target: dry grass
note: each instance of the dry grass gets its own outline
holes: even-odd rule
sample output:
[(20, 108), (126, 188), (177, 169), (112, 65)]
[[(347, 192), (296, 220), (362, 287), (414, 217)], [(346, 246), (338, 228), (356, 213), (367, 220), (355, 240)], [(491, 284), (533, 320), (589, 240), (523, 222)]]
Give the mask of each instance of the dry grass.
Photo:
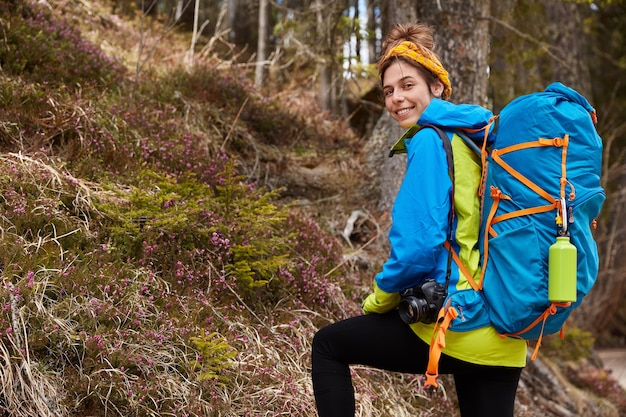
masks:
[[(11, 416), (22, 417), (28, 417), (39, 416), (43, 417), (54, 416), (63, 416), (67, 414), (67, 410), (61, 405), (61, 400), (65, 394), (61, 380), (54, 372), (47, 372), (41, 369), (39, 365), (31, 356), (28, 338), (27, 322), (23, 316), (26, 312), (16, 296), (12, 295), (10, 299), (12, 326), (12, 331), (0, 345), (0, 384), (2, 395), (2, 409), (9, 411)], [(10, 292), (14, 289), (10, 281), (7, 285)]]

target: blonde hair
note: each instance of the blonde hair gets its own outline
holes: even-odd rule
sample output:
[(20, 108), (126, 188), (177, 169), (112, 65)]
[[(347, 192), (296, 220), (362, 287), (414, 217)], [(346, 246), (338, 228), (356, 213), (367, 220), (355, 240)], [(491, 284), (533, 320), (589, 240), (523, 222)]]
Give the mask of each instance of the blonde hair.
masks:
[(448, 99), (452, 91), (447, 71), (442, 65), (438, 57), (433, 51), (435, 46), (432, 28), (423, 24), (396, 24), (390, 31), (383, 41), (381, 57), (378, 62), (378, 70), (381, 83), (386, 70), (395, 60), (400, 59), (415, 67), (425, 78), (429, 86), (438, 81), (444, 85), (443, 98)]

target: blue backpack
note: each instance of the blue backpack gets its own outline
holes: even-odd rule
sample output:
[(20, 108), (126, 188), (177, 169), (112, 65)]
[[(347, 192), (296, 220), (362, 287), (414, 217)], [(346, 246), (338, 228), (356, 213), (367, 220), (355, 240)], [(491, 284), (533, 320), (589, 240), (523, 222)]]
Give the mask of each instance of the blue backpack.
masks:
[[(543, 336), (561, 331), (566, 320), (574, 309), (578, 307), (595, 282), (598, 272), (598, 253), (592, 230), (606, 196), (600, 182), (602, 162), (602, 141), (595, 129), (596, 117), (595, 111), (584, 97), (574, 90), (560, 83), (553, 83), (543, 91), (521, 96), (506, 105), (490, 124), (482, 128), (485, 132), (483, 143), (475, 143), (459, 128), (448, 126), (481, 156), (483, 172), (481, 184), (482, 222), (480, 231), (481, 275), (477, 280), (472, 277), (449, 245), (447, 247), (460, 270), (466, 277), (481, 301), (473, 321), (467, 313), (472, 307), (462, 305), (462, 299), (476, 299), (469, 294), (451, 294), (452, 303), (442, 309), (435, 332), (445, 333), (446, 328), (463, 331), (492, 324), (500, 335), (538, 341), (531, 359), (536, 357)], [(568, 231), (571, 242), (577, 248), (577, 296), (575, 302), (551, 302), (548, 298), (548, 251), (563, 227)], [(434, 375), (443, 342), (431, 344), (430, 373)], [(429, 125), (438, 131), (446, 147), (449, 138), (437, 127)]]
[[(596, 120), (595, 111), (582, 95), (560, 83), (553, 83), (543, 92), (518, 97), (501, 110), (495, 132), (495, 136), (485, 160), (486, 177), (484, 186), (481, 249), (483, 272), (482, 290), (490, 312), (491, 322), (499, 333), (531, 340), (560, 331), (572, 310), (578, 307), (595, 282), (598, 272), (598, 253), (592, 230), (605, 198), (605, 193), (600, 184), (603, 146), (595, 127)], [(577, 249), (577, 300), (571, 303), (551, 303), (548, 299), (548, 249), (554, 243), (558, 230), (565, 228), (572, 243)]]

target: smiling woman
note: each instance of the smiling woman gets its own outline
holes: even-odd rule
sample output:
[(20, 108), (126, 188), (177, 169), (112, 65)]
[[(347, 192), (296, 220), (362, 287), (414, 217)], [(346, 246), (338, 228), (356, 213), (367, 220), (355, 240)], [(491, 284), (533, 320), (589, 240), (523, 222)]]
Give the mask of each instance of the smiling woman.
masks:
[(377, 65), (385, 99), (385, 105), (390, 114), (399, 124), (403, 128), (409, 128), (418, 121), (422, 113), (434, 97), (447, 100), (450, 96), (452, 91), (447, 70), (442, 65), (436, 54), (431, 50), (434, 46), (430, 29), (425, 26), (419, 25), (409, 26), (397, 25), (389, 34), (384, 42), (383, 47), (386, 53)]
[(442, 83), (438, 79), (433, 82), (432, 86), (427, 84), (426, 80), (422, 77), (414, 66), (404, 62), (398, 57), (387, 69), (384, 78), (383, 91), (385, 99), (385, 105), (393, 119), (397, 121), (402, 128), (408, 128), (415, 124), (419, 119), (422, 113), (430, 103), (433, 97), (441, 97), (444, 88)]
[[(441, 335), (438, 318), (451, 320), (449, 312), (456, 309), (442, 308), (451, 297), (469, 295), (460, 289), (470, 288), (467, 280), (451, 262), (452, 249), (473, 277), (479, 272), (478, 238), (480, 222), (480, 202), (476, 192), (481, 180), (480, 164), (471, 158), (475, 156), (452, 129), (443, 129), (444, 144), (451, 144), (455, 160), (449, 162), (440, 137), (434, 129), (419, 129), (426, 125), (469, 127), (487, 124), (493, 114), (488, 110), (474, 105), (455, 105), (447, 101), (452, 91), (447, 71), (432, 50), (434, 46), (431, 28), (420, 24), (395, 25), (383, 42), (383, 53), (378, 66), (386, 107), (392, 118), (408, 132), (393, 147), (393, 151), (407, 153), (407, 170), (394, 202), (389, 240), (391, 248), (390, 256), (374, 279), (373, 291), (363, 302), (363, 315), (346, 319), (325, 327), (317, 332), (312, 342), (312, 378), (317, 409), (320, 417), (353, 417), (355, 413), (355, 396), (349, 366), (359, 364), (397, 372), (426, 374), (425, 385), (437, 385), (437, 359), (441, 373), (453, 374), (462, 417), (513, 417), (517, 386), (526, 357), (526, 341), (500, 337), (492, 326), (483, 323), (466, 331), (446, 330), (445, 346), (438, 352), (433, 348)], [(455, 181), (448, 175), (453, 163)], [(464, 311), (466, 317), (480, 314)], [(483, 132), (469, 134), (482, 136)]]

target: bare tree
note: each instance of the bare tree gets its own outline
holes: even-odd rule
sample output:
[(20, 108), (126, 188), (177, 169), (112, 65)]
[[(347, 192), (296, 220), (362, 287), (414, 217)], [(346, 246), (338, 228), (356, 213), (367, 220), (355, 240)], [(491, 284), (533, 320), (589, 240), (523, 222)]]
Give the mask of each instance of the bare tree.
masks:
[(376, 32), (377, 28), (376, 23), (376, 16), (375, 9), (377, 6), (377, 0), (367, 0), (367, 6), (366, 11), (367, 21), (366, 25), (368, 37), (367, 41), (368, 45), (368, 54), (369, 62), (372, 63), (376, 62), (377, 55), (376, 38)]
[(332, 48), (331, 46), (333, 42), (331, 33), (330, 22), (327, 9), (322, 0), (315, 0), (314, 7), (316, 16), (318, 35), (321, 49), (317, 65), (317, 73), (319, 78), (320, 94), (320, 104), (322, 111), (328, 111), (333, 108), (332, 79), (332, 62), (329, 62), (332, 56)]
[(490, 0), (454, 0), (445, 2), (429, 0), (418, 2), (417, 14), (419, 19), (427, 22), (434, 26), (437, 51), (441, 58), (443, 65), (448, 69), (453, 90), (451, 100), (458, 103), (472, 103), (486, 106), (488, 102), (487, 97), (489, 46), (489, 30)]
[(263, 87), (264, 81), (264, 70), (266, 57), (267, 43), (266, 44), (268, 30), (267, 26), (268, 22), (267, 14), (268, 8), (268, 0), (260, 0), (259, 7), (258, 41), (257, 46), (257, 58), (255, 76), (255, 85), (257, 89)]

